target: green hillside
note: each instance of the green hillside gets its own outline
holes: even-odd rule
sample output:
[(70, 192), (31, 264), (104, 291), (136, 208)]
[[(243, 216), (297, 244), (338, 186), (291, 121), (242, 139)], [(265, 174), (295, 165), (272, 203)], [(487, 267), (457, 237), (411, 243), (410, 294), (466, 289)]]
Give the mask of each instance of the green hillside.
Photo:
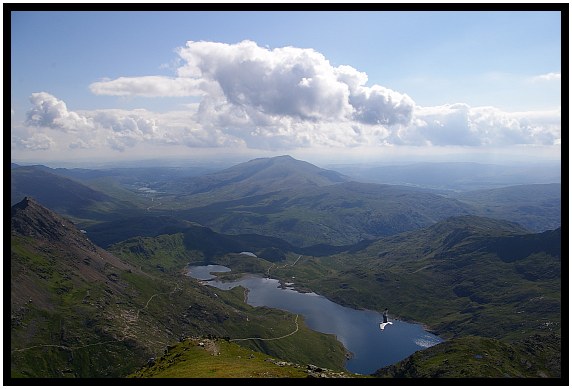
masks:
[[(388, 305), (396, 316), (426, 324), (442, 336), (478, 335), (508, 339), (525, 336), (538, 331), (561, 333), (561, 263), (559, 250), (546, 252), (546, 247), (560, 246), (560, 230), (542, 234), (531, 234), (514, 224), (470, 216), (449, 219), (428, 228), (379, 240), (362, 251), (300, 261), (297, 266), (280, 269), (273, 276), (288, 279), (295, 276), (298, 283), (343, 305), (381, 310)], [(516, 258), (505, 257), (507, 251), (523, 254)], [(526, 251), (526, 242), (533, 242)]]
[(355, 378), (361, 376), (342, 371), (337, 371), (309, 364), (304, 365), (287, 361), (278, 360), (265, 354), (242, 347), (236, 341), (207, 338), (189, 338), (169, 348), (165, 354), (157, 359), (149, 361), (147, 365), (128, 377), (133, 378), (239, 378), (306, 378), (310, 377), (323, 378)]
[(323, 243), (333, 245), (345, 245), (355, 243), (359, 241), (416, 229), (430, 225), (449, 216), (456, 216), (469, 213), (469, 209), (460, 202), (437, 195), (405, 187), (348, 182), (328, 186), (295, 188), (284, 188), (280, 191), (230, 200), (209, 193), (210, 205), (196, 206), (194, 196), (178, 196), (176, 205), (169, 198), (160, 200), (167, 206), (178, 207), (177, 216), (197, 222), (221, 233), (238, 234), (250, 233), (278, 237), (300, 247)]
[(349, 181), (348, 177), (334, 171), (322, 169), (307, 162), (294, 159), (287, 155), (270, 158), (259, 158), (248, 161), (217, 172), (206, 174), (200, 176), (183, 178), (176, 181), (169, 181), (156, 185), (159, 191), (186, 196), (192, 195), (195, 202), (200, 204), (212, 203), (211, 198), (222, 198), (230, 200), (280, 191), (289, 188), (307, 188), (327, 186), (342, 182)]
[(46, 167), (15, 167), (11, 170), (12, 182), (12, 203), (19, 201), (23, 195), (31, 195), (69, 217), (92, 236), (95, 241), (104, 246), (137, 236), (152, 236), (174, 232), (168, 227), (180, 227), (190, 222), (197, 223), (224, 234), (255, 234), (280, 238), (297, 247), (325, 244), (339, 246), (392, 235), (429, 226), (448, 217), (471, 214), (514, 221), (535, 233), (560, 226), (560, 184), (519, 186), (445, 196), (424, 189), (393, 185), (369, 184), (349, 181), (348, 177), (287, 156), (255, 159), (220, 171), (201, 174), (201, 170), (168, 168), (91, 170), (81, 169), (50, 169)]
[[(562, 328), (561, 305), (561, 260), (560, 255), (561, 229), (538, 234), (530, 234), (515, 224), (471, 216), (448, 219), (428, 228), (383, 239), (373, 243), (363, 250), (352, 253), (348, 252), (327, 257), (304, 258), (294, 266), (276, 268), (272, 277), (288, 280), (294, 277), (300, 290), (312, 290), (342, 305), (381, 311), (387, 306), (394, 317), (422, 323), (445, 339), (473, 336), (492, 338), (512, 344), (537, 335), (554, 337), (559, 345)], [(561, 374), (550, 368), (550, 376)]]
[(561, 183), (548, 184), (520, 185), (493, 189), (472, 191), (456, 194), (455, 198), (473, 207), (473, 214), (481, 216), (514, 221), (533, 232), (541, 232), (546, 230), (558, 228), (561, 224), (562, 209), (561, 208)]
[(377, 371), (374, 376), (382, 378), (489, 378), (540, 378), (559, 377), (561, 373), (561, 343), (559, 338), (553, 335), (545, 336), (536, 335), (512, 344), (489, 338), (469, 336), (454, 339), (418, 352), (396, 364)]
[[(296, 288), (303, 291), (311, 290), (344, 305), (381, 311), (387, 305), (394, 317), (424, 323), (441, 336), (462, 345), (466, 336), (479, 336), (485, 344), (514, 349), (521, 359), (504, 361), (508, 364), (497, 370), (514, 377), (560, 377), (560, 365), (555, 359), (559, 354), (561, 339), (561, 312), (560, 229), (539, 234), (531, 234), (514, 223), (471, 216), (448, 219), (424, 229), (379, 240), (361, 249), (326, 257), (303, 256), (297, 261), (298, 256), (289, 254), (283, 264), (276, 266), (261, 258), (226, 255), (216, 257), (216, 262), (231, 267), (233, 271), (220, 276), (231, 279), (242, 272), (265, 274), (287, 281), (296, 280)], [(166, 258), (177, 252), (187, 256), (182, 235), (161, 236), (138, 241), (152, 253), (151, 258)], [(451, 376), (487, 376), (493, 373), (487, 370), (466, 369), (452, 364), (446, 372)], [(460, 362), (464, 357), (463, 346), (459, 350), (455, 347), (443, 349), (446, 354), (456, 355)], [(133, 243), (126, 242), (113, 248), (130, 252)], [(197, 254), (195, 261), (200, 262), (204, 260), (203, 254)], [(388, 370), (385, 374), (400, 375), (396, 370)], [(546, 341), (550, 343), (547, 349), (538, 346)], [(506, 354), (501, 353), (495, 357), (502, 360)]]
[(11, 377), (123, 377), (142, 366), (151, 358), (162, 354), (167, 347), (189, 336), (276, 339), (271, 341), (253, 340), (244, 341), (242, 345), (258, 351), (263, 350), (274, 357), (303, 364), (310, 363), (342, 371), (345, 358), (345, 350), (335, 337), (314, 332), (308, 329), (301, 318), (278, 310), (252, 307), (244, 303), (244, 290), (239, 288), (229, 291), (215, 291), (186, 276), (181, 271), (189, 259), (173, 255), (175, 251), (165, 247), (165, 252), (148, 255), (144, 252), (118, 257), (94, 245), (71, 222), (48, 210), (30, 199), (12, 207), (11, 250), (11, 353), (10, 365)]

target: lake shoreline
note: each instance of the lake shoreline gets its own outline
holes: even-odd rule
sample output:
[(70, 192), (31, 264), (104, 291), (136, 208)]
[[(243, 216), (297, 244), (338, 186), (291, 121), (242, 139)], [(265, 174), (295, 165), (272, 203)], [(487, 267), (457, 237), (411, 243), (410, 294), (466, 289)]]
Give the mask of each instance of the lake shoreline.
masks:
[(334, 335), (346, 351), (346, 370), (359, 374), (371, 374), (380, 368), (399, 362), (419, 350), (427, 348), (444, 341), (437, 336), (425, 330), (426, 326), (399, 320), (392, 316), (393, 325), (380, 332), (379, 323), (383, 320), (381, 312), (361, 308), (357, 309), (341, 305), (325, 296), (316, 293), (306, 288), (302, 290), (290, 280), (270, 278), (260, 274), (244, 273), (233, 273), (233, 281), (226, 281), (227, 270), (224, 277), (203, 283), (219, 289), (229, 290), (237, 286), (245, 288), (246, 303), (254, 307), (264, 306), (302, 315), (308, 328), (321, 333)]
[[(312, 289), (302, 286), (297, 285), (291, 281), (285, 281), (281, 278), (274, 278), (280, 282), (280, 288), (285, 289), (289, 289), (294, 290), (300, 293), (316, 293)], [(423, 330), (432, 334), (436, 336), (441, 337), (441, 335), (426, 324), (424, 323), (413, 320), (406, 320), (399, 316), (393, 316), (393, 319), (403, 322), (419, 325), (423, 328)], [(358, 310), (364, 310), (381, 313), (381, 312), (372, 309), (359, 306), (355, 305), (352, 306), (343, 304), (342, 302), (336, 301), (336, 299), (331, 296), (329, 296), (325, 293), (319, 294), (342, 306), (353, 309)]]

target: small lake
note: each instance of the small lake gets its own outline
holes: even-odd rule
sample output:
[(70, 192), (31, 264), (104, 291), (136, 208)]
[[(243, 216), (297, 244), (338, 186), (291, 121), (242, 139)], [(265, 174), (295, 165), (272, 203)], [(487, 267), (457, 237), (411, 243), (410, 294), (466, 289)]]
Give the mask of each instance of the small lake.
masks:
[(247, 303), (252, 306), (263, 306), (280, 309), (303, 316), (308, 327), (316, 331), (334, 335), (353, 356), (346, 364), (347, 371), (362, 374), (370, 374), (381, 368), (395, 363), (418, 351), (442, 342), (440, 338), (424, 330), (421, 325), (396, 320), (391, 317), (391, 310), (398, 311), (398, 307), (389, 307), (389, 319), (393, 324), (386, 327), (384, 331), (380, 331), (379, 324), (382, 320), (382, 313), (368, 310), (357, 310), (341, 306), (316, 293), (300, 293), (290, 288), (282, 289), (278, 280), (255, 275), (248, 275), (235, 281), (229, 282), (218, 281), (211, 273), (230, 271), (227, 267), (216, 265), (191, 266), (187, 274), (195, 279), (206, 280), (207, 284), (220, 289), (228, 290), (240, 285), (249, 290)]

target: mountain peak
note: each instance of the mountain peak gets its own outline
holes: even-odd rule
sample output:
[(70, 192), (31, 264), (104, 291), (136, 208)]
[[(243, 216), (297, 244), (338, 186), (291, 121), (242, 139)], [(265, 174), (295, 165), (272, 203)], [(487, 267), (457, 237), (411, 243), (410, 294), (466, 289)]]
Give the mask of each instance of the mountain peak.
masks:
[(292, 160), (292, 161), (296, 160), (296, 159), (289, 155), (280, 155), (282, 156), (278, 156), (270, 158), (270, 159), (279, 160)]
[(23, 210), (29, 207), (41, 206), (32, 197), (26, 196), (19, 203), (15, 204), (12, 208), (19, 209)]
[(78, 230), (72, 222), (44, 207), (31, 197), (27, 196), (18, 203), (11, 207), (11, 231), (16, 234), (26, 236), (35, 237), (50, 241), (75, 240), (79, 239), (82, 243), (87, 241), (86, 237)]
[(304, 161), (298, 160), (289, 155), (280, 155), (282, 156), (266, 157), (256, 158), (240, 164), (234, 166), (256, 165), (258, 164), (262, 165), (266, 165), (270, 166), (282, 164), (302, 164), (312, 166), (314, 166), (309, 163)]
[(24, 214), (30, 217), (33, 213), (37, 216), (42, 213), (46, 214), (52, 212), (45, 208), (41, 205), (33, 198), (29, 196), (25, 196), (22, 200), (11, 207), (11, 217), (22, 218)]
[(349, 178), (337, 172), (320, 168), (310, 163), (296, 159), (288, 155), (276, 156), (278, 157), (252, 159), (221, 171), (189, 179), (185, 188), (185, 192), (191, 194), (208, 193), (210, 198), (220, 193), (233, 198), (257, 195), (303, 187), (320, 187), (349, 181)]

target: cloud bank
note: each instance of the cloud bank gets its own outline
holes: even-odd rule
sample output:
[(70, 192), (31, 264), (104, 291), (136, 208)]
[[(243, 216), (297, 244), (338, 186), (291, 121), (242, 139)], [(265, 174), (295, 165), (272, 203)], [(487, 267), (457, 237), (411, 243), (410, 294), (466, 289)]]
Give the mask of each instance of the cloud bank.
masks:
[[(64, 149), (107, 148), (123, 151), (142, 144), (155, 145), (182, 145), (193, 148), (212, 147), (232, 147), (271, 150), (313, 147), (438, 146), (502, 147), (516, 145), (559, 145), (561, 136), (560, 110), (510, 113), (491, 107), (471, 107), (462, 103), (433, 107), (420, 107), (406, 94), (378, 85), (367, 86), (368, 76), (348, 65), (334, 66), (320, 53), (312, 49), (289, 47), (268, 49), (248, 40), (234, 44), (190, 41), (176, 51), (180, 59), (175, 77), (156, 76), (124, 77), (92, 83), (88, 88), (96, 95), (121, 96), (136, 96), (148, 98), (178, 97), (200, 102), (187, 104), (185, 108), (162, 113), (145, 110), (112, 110), (70, 111), (65, 102), (46, 92), (33, 93), (30, 100), (32, 107), (27, 113), (25, 124), (12, 128), (12, 146), (22, 149), (50, 149), (57, 145)], [(539, 77), (546, 80), (559, 79), (560, 73), (550, 73)]]

